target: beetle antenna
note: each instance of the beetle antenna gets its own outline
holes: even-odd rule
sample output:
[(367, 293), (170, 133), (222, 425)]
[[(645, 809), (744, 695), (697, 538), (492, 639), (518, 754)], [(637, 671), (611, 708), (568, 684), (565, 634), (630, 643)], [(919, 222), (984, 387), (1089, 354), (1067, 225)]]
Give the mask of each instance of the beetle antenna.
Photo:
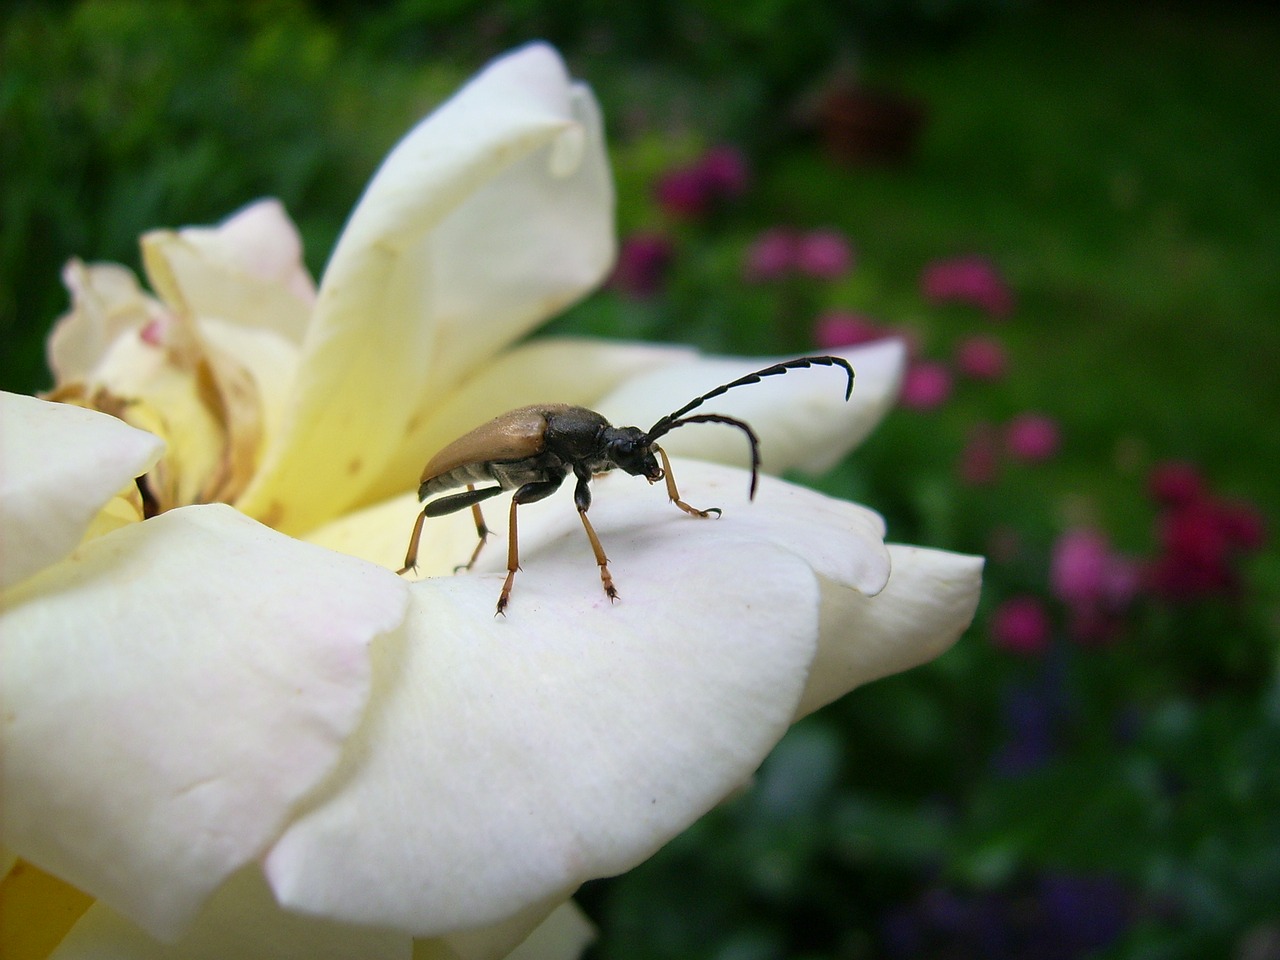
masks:
[[(810, 367), (816, 365), (843, 367), (848, 376), (845, 400), (850, 399), (854, 378), (853, 369), (847, 360), (833, 356), (810, 356), (787, 361), (759, 370), (716, 388), (662, 418), (648, 431), (647, 436), (651, 442), (684, 422), (704, 422), (702, 417), (679, 419), (706, 401), (721, 395), (736, 387), (757, 383), (766, 377), (783, 374), (792, 369)], [(745, 428), (741, 421), (728, 421)], [(722, 418), (721, 423), (730, 419)], [(755, 442), (753, 435), (753, 450)]]
[(750, 444), (751, 456), (751, 479), (749, 493), (749, 499), (754, 499), (757, 487), (758, 477), (758, 470), (761, 462), (759, 452), (759, 438), (748, 424), (735, 418), (717, 414), (700, 414), (673, 421), (668, 424), (664, 432), (668, 432), (680, 426), (690, 423), (704, 423), (708, 422), (721, 423), (737, 427), (746, 434)]

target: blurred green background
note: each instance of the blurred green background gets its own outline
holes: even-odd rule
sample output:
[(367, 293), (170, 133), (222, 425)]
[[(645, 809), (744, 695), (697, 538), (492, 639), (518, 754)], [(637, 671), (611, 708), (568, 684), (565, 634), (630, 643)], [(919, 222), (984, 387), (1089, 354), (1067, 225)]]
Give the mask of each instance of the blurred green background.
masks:
[(9, 3), (0, 38), (0, 387), (27, 392), (48, 387), (41, 342), (66, 303), (58, 272), (70, 256), (139, 265), (137, 235), (149, 228), (215, 222), (259, 195), (279, 196), (299, 225), (316, 275), (364, 184), (395, 139), (492, 56), (535, 37), (552, 40), (604, 104), (618, 186), (623, 263), (615, 280), (547, 330), (685, 342), (721, 352), (802, 352), (893, 332), (913, 344), (915, 378), (904, 404), (860, 451), (815, 485), (884, 511), (892, 539), (988, 555), (984, 602), (970, 634), (939, 662), (868, 688), (797, 726), (766, 763), (756, 784), (629, 875), (588, 885), (579, 899), (602, 930), (593, 958), (1280, 958), (1280, 563), (1272, 536), (1280, 498), (1280, 187), (1280, 19), (1267, 4), (1037, 3), (1030, 0), (701, 0), (620, 6), (600, 0), (176, 3)]

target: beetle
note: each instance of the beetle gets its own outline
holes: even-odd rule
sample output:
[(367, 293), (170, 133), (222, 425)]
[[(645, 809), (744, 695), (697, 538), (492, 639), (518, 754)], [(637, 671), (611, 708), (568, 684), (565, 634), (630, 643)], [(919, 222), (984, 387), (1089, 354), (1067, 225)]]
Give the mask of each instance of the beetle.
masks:
[[(651, 484), (664, 479), (670, 501), (687, 514), (701, 519), (722, 514), (720, 508), (696, 509), (680, 498), (667, 454), (655, 441), (674, 429), (692, 423), (721, 423), (741, 429), (749, 439), (751, 455), (750, 500), (755, 497), (760, 463), (759, 440), (750, 426), (742, 420), (712, 412), (686, 416), (705, 402), (735, 388), (795, 369), (819, 365), (843, 368), (847, 375), (846, 402), (852, 394), (854, 373), (848, 361), (834, 356), (809, 356), (774, 364), (711, 390), (658, 420), (649, 430), (612, 426), (605, 417), (587, 408), (565, 404), (533, 404), (504, 413), (445, 446), (424, 466), (417, 497), (425, 505), (415, 521), (401, 574), (415, 569), (424, 520), (471, 508), (479, 541), (464, 569), (472, 568), (489, 534), (478, 504), (507, 490), (515, 490), (510, 506), (507, 573), (494, 615), (505, 614), (518, 565), (517, 507), (544, 499), (557, 490), (571, 471), (577, 479), (574, 501), (599, 568), (603, 590), (611, 602), (619, 598), (603, 548), (587, 514), (592, 500), (589, 483), (594, 476), (616, 469), (647, 479)], [(467, 490), (428, 501), (431, 497), (462, 485)], [(488, 481), (497, 485), (476, 487)]]

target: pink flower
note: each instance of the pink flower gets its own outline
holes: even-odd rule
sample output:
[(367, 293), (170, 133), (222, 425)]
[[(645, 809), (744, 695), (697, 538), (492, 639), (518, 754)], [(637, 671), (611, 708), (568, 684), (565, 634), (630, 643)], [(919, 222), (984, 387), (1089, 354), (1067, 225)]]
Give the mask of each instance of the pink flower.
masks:
[(653, 233), (637, 233), (624, 238), (620, 245), (617, 262), (609, 285), (637, 299), (648, 299), (661, 291), (667, 271), (673, 258), (673, 248), (668, 238), (661, 234)]
[(930, 304), (959, 303), (975, 306), (994, 318), (1006, 318), (1013, 310), (1013, 296), (1000, 272), (988, 258), (977, 256), (968, 256), (934, 261), (926, 267), (921, 278), (922, 293)]
[(1060, 429), (1056, 421), (1046, 415), (1027, 413), (1013, 418), (1005, 428), (1005, 443), (1011, 455), (1018, 459), (1028, 462), (1042, 462), (1050, 459), (1057, 454), (1061, 443)]
[(956, 348), (955, 363), (960, 373), (974, 380), (989, 381), (997, 381), (1005, 375), (1007, 367), (1007, 355), (1002, 342), (993, 337), (983, 336), (972, 336), (961, 341)]
[(1078, 642), (1095, 643), (1112, 639), (1119, 624), (1119, 617), (1135, 600), (1140, 584), (1138, 567), (1133, 560), (1112, 550), (1108, 539), (1101, 532), (1087, 528), (1076, 528), (1063, 534), (1054, 545), (1051, 561), (1050, 580), (1052, 593), (1068, 607), (1071, 634)]
[(904, 377), (901, 398), (902, 405), (908, 408), (923, 411), (932, 410), (941, 406), (950, 398), (953, 382), (952, 375), (944, 364), (933, 361), (919, 361), (909, 366)]
[(797, 238), (793, 231), (779, 226), (764, 231), (758, 235), (748, 248), (744, 260), (744, 278), (750, 282), (767, 282), (780, 279), (795, 269), (797, 253)]
[(1008, 652), (1031, 656), (1041, 654), (1048, 648), (1051, 634), (1051, 622), (1044, 604), (1039, 598), (1031, 595), (1023, 595), (1008, 599), (1000, 604), (993, 613), (991, 623), (991, 637), (996, 646)]
[(828, 229), (809, 232), (799, 238), (795, 253), (796, 267), (800, 272), (818, 279), (834, 280), (844, 276), (853, 266), (853, 251), (847, 239), (837, 231)]
[(1111, 556), (1109, 541), (1104, 535), (1092, 529), (1078, 528), (1066, 532), (1058, 539), (1053, 548), (1050, 577), (1051, 587), (1056, 597), (1069, 605), (1093, 604), (1102, 600), (1106, 593), (1107, 571)]
[(814, 338), (816, 345), (825, 350), (829, 350), (844, 346), (853, 346), (893, 336), (891, 332), (881, 327), (872, 319), (864, 315), (842, 310), (831, 310), (821, 315), (815, 323)]

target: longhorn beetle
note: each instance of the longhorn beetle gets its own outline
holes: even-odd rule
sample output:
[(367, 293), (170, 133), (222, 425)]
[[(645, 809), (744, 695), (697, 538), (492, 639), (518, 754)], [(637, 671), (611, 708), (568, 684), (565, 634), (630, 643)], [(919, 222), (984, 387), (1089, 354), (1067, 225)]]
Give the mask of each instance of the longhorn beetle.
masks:
[[(592, 500), (588, 484), (593, 476), (619, 468), (629, 474), (645, 477), (651, 484), (664, 479), (670, 501), (690, 516), (702, 518), (722, 514), (720, 508), (697, 509), (680, 499), (667, 454), (655, 441), (674, 429), (690, 423), (722, 423), (741, 429), (749, 439), (751, 454), (750, 499), (755, 497), (760, 463), (759, 440), (749, 424), (729, 416), (711, 413), (685, 416), (705, 402), (739, 386), (761, 382), (762, 378), (816, 365), (843, 367), (848, 376), (845, 399), (851, 396), (854, 374), (848, 361), (834, 356), (812, 356), (781, 362), (715, 388), (658, 420), (647, 432), (635, 427), (614, 427), (601, 415), (586, 408), (564, 404), (537, 404), (506, 412), (447, 445), (425, 465), (417, 496), (425, 505), (416, 519), (401, 574), (415, 568), (423, 521), (470, 507), (480, 540), (463, 570), (472, 568), (489, 533), (478, 504), (504, 491), (516, 489), (510, 505), (507, 573), (494, 614), (505, 614), (518, 565), (517, 506), (542, 500), (557, 490), (571, 471), (578, 478), (573, 498), (597, 562), (604, 591), (612, 602), (618, 597), (602, 545), (587, 515)], [(467, 490), (427, 502), (427, 498), (464, 484)], [(477, 489), (476, 484), (489, 481), (497, 484)]]

